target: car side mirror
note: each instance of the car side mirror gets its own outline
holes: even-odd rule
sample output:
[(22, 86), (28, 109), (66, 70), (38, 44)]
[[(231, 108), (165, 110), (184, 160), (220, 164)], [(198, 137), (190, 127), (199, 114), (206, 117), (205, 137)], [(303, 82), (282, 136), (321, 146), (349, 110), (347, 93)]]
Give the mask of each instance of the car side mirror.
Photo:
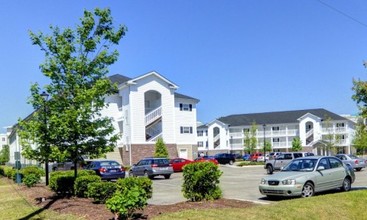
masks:
[(325, 167), (323, 166), (319, 166), (317, 169), (317, 171), (320, 171), (325, 170)]

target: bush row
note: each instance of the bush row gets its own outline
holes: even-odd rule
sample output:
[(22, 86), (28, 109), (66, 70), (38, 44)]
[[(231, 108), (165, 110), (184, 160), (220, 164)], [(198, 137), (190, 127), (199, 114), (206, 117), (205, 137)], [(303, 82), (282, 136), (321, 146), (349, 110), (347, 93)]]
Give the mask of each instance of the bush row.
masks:
[(30, 166), (22, 168), (18, 170), (10, 166), (0, 166), (0, 174), (16, 181), (16, 178), (18, 174), (19, 176), (19, 180), (21, 180), (26, 186), (31, 187), (40, 182), (41, 178), (40, 177), (45, 175), (44, 170), (36, 166)]

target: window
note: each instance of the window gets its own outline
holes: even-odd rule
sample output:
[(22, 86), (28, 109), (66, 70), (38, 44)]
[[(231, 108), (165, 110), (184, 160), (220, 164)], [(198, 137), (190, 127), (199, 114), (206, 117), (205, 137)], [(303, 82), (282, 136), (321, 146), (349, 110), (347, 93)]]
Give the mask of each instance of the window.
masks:
[(280, 139), (278, 138), (273, 138), (273, 142), (280, 142)]
[(321, 166), (322, 166), (326, 169), (327, 169), (331, 168), (329, 166), (328, 160), (326, 158), (322, 158), (324, 159), (321, 159), (319, 163), (318, 168)]
[(275, 131), (279, 131), (281, 129), (278, 127), (272, 127), (272, 130)]
[(203, 136), (203, 131), (197, 131), (197, 136)]
[(249, 133), (250, 131), (250, 129), (248, 128), (246, 128), (244, 129), (243, 130), (244, 133)]
[(2, 141), (5, 142), (5, 138), (3, 136)]
[(180, 128), (180, 133), (183, 134), (192, 134), (193, 133), (192, 128), (193, 127), (190, 127), (186, 126), (188, 127), (182, 126)]
[(204, 142), (200, 141), (196, 144), (198, 144), (198, 147), (203, 147), (203, 143)]
[(343, 166), (341, 162), (340, 161), (333, 158), (329, 158), (330, 163), (331, 167), (331, 168), (335, 168), (342, 167)]
[(185, 104), (181, 103), (179, 104), (180, 108), (180, 111), (192, 111), (192, 104)]
[(344, 123), (336, 123), (336, 127), (345, 127)]

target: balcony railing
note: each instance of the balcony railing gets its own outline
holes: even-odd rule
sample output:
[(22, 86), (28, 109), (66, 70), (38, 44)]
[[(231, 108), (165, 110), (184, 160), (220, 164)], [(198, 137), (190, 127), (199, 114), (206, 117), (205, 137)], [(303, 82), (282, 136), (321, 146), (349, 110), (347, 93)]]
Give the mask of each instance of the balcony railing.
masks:
[(147, 114), (146, 113), (145, 120), (145, 125), (148, 125), (156, 120), (160, 117), (161, 117), (162, 113), (162, 109), (163, 108), (160, 107), (156, 108), (156, 109), (152, 111)]

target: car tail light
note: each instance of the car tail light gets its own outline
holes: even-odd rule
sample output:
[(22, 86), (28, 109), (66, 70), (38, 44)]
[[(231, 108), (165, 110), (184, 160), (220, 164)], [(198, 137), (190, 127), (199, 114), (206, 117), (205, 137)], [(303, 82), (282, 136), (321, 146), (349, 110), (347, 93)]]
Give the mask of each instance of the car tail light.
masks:
[(355, 160), (355, 164), (358, 164), (360, 162), (357, 160)]
[(120, 171), (122, 172), (126, 170), (125, 169), (124, 167), (120, 167)]
[(158, 165), (156, 164), (152, 164), (151, 167), (158, 167)]
[(100, 168), (99, 171), (101, 173), (105, 173), (106, 171), (106, 169), (104, 168)]

